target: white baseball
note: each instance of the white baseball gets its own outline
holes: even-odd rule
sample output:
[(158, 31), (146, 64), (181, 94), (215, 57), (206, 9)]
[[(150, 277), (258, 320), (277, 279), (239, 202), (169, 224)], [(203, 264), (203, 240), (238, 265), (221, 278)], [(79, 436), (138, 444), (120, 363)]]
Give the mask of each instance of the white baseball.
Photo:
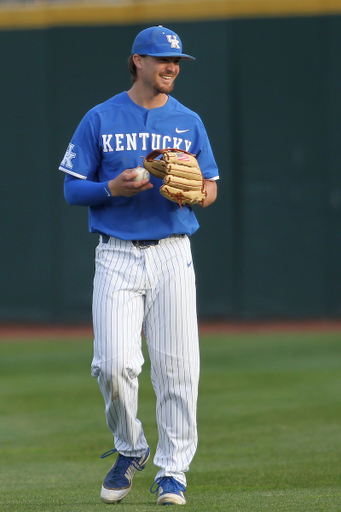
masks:
[(144, 168), (140, 166), (137, 167), (133, 170), (136, 171), (139, 173), (136, 177), (132, 178), (132, 181), (140, 181), (146, 179), (148, 179), (149, 181), (150, 176), (149, 172)]

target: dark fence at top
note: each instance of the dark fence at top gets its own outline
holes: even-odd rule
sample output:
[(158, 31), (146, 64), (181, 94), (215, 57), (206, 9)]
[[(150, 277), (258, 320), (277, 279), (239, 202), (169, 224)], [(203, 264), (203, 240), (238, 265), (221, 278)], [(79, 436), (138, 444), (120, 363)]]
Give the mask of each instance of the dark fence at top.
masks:
[[(200, 114), (206, 125), (221, 173), (218, 201), (206, 210), (196, 209), (201, 228), (192, 240), (198, 287), (199, 317), (238, 319), (336, 317), (341, 315), (341, 244), (340, 231), (341, 209), (340, 139), (341, 131), (341, 17), (330, 17), (253, 19), (192, 23), (168, 23), (182, 37), (185, 51), (198, 57), (195, 63), (183, 62), (173, 95)], [(130, 86), (126, 61), (136, 33), (146, 26), (120, 26), (59, 28), (0, 32), (0, 54), (2, 73), (0, 92), (2, 102), (1, 129), (1, 173), (2, 242), (0, 321), (80, 322), (90, 320), (93, 268), (93, 252), (98, 237), (87, 234), (87, 209), (67, 206), (63, 197), (63, 176), (57, 168), (77, 124), (88, 109)]]

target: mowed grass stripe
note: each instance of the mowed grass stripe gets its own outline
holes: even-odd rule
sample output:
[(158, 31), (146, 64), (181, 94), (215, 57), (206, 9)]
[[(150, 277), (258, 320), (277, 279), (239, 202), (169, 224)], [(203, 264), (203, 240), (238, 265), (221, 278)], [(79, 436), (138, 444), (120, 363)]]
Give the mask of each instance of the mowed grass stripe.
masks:
[[(340, 511), (341, 451), (341, 333), (293, 334), (273, 334), (201, 336), (202, 369), (198, 410), (199, 447), (188, 476), (187, 511), (223, 510), (253, 512), (262, 511)], [(92, 343), (90, 339), (75, 342), (61, 339), (50, 339), (34, 342), (25, 340), (5, 341), (0, 344), (0, 472), (1, 478), (0, 511), (70, 512), (106, 510), (108, 506), (99, 501), (99, 491), (102, 480), (115, 458), (100, 460), (100, 454), (112, 447), (111, 437), (105, 424), (103, 400), (95, 380), (90, 377)], [(119, 506), (122, 511), (149, 511), (155, 508), (155, 497), (148, 492), (156, 471), (151, 459), (144, 471), (135, 476), (132, 491)], [(155, 397), (150, 383), (148, 356), (140, 378), (139, 415), (153, 453), (156, 447)]]

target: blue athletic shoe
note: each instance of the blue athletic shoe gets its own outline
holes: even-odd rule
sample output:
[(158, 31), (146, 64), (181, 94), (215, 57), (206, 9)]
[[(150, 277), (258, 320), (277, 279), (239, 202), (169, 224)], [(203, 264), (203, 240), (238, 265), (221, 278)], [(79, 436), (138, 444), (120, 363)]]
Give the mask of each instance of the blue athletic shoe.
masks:
[[(157, 505), (182, 505), (187, 504), (183, 494), (186, 490), (185, 486), (180, 483), (172, 477), (166, 477), (168, 476), (157, 479), (153, 484), (150, 490), (153, 494), (154, 493), (158, 492)], [(153, 489), (155, 485), (157, 485), (156, 490)]]
[[(144, 469), (150, 454), (150, 448), (148, 447), (147, 452), (141, 457), (127, 457), (119, 453), (115, 463), (110, 470), (105, 479), (102, 486), (100, 496), (103, 502), (108, 503), (113, 503), (121, 501), (129, 492), (132, 486), (132, 480), (136, 470), (141, 471)], [(112, 449), (102, 455), (101, 458), (104, 458), (116, 452), (116, 449)]]

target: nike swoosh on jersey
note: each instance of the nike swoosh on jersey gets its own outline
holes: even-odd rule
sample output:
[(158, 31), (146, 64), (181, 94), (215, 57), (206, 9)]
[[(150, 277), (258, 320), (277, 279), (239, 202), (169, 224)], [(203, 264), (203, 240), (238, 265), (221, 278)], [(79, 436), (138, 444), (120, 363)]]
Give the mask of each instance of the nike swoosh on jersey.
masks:
[(184, 133), (189, 131), (189, 129), (181, 130), (177, 128), (175, 128), (176, 133)]

